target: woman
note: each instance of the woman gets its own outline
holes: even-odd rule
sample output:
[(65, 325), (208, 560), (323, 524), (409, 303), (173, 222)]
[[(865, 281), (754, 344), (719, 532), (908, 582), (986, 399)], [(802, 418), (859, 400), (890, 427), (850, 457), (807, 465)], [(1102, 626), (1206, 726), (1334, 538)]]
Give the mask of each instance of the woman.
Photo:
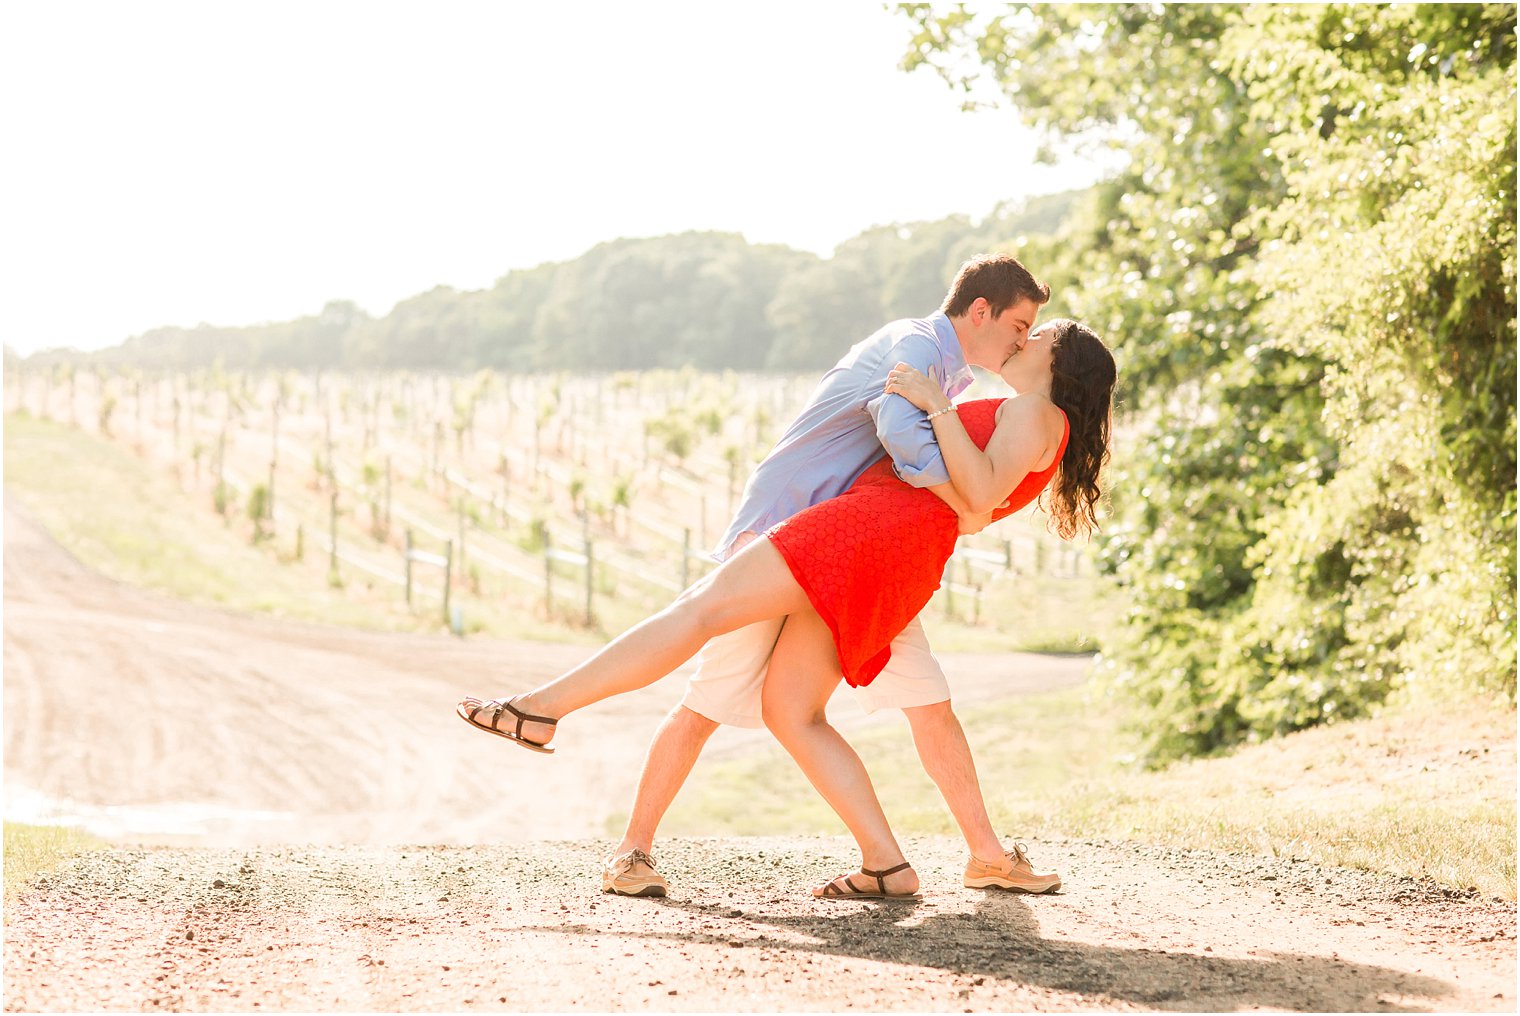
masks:
[[(892, 835), (859, 757), (825, 720), (824, 706), (841, 677), (856, 685), (869, 684), (889, 658), (891, 640), (921, 610), (937, 587), (957, 535), (958, 517), (933, 488), (916, 488), (897, 480), (885, 455), (842, 496), (807, 509), (752, 542), (664, 610), (630, 630), (568, 674), (512, 700), (464, 699), (456, 711), (469, 723), (534, 750), (548, 752), (555, 724), (567, 714), (607, 697), (646, 686), (678, 667), (710, 638), (757, 621), (785, 616), (761, 694), (764, 721), (855, 836), (864, 857), (860, 876), (843, 876), (814, 890), (819, 897), (914, 897), (919, 883)], [(955, 489), (974, 512), (993, 510), (998, 519), (1033, 501), (1055, 479), (1048, 507), (1057, 531), (1065, 538), (1094, 529), (1099, 473), (1108, 455), (1110, 402), (1116, 374), (1112, 356), (1095, 333), (1073, 321), (1056, 321), (1039, 328), (999, 372), (1017, 396), (952, 406), (939, 388), (904, 363), (893, 370), (885, 387), (928, 413)]]

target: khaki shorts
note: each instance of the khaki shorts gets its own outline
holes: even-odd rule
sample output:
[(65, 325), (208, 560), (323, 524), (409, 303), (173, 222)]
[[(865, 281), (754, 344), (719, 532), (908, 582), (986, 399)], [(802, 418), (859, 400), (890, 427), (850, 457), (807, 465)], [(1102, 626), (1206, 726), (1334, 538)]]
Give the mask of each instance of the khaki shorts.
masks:
[[(769, 660), (785, 619), (777, 618), (745, 627), (710, 640), (697, 656), (697, 669), (680, 704), (716, 722), (741, 727), (762, 728), (761, 693)], [(852, 690), (852, 695), (868, 713), (883, 709), (903, 709), (950, 700), (949, 686), (937, 661), (933, 656), (920, 621), (916, 617), (891, 644), (891, 659), (870, 685)]]

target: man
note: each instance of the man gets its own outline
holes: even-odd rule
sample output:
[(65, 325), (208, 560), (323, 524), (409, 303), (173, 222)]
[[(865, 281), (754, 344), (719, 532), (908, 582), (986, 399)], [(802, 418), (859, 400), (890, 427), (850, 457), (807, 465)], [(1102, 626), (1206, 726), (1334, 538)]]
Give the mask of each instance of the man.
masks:
[[(951, 398), (971, 383), (971, 364), (995, 371), (1024, 344), (1049, 291), (1012, 256), (974, 258), (962, 266), (940, 311), (928, 318), (893, 321), (856, 346), (824, 376), (812, 398), (747, 483), (737, 514), (713, 554), (722, 561), (765, 530), (807, 507), (842, 493), (886, 449), (901, 479), (920, 488), (950, 481), (928, 421), (904, 399), (887, 397), (882, 390), (889, 369), (901, 359), (938, 381)], [(655, 831), (711, 734), (722, 724), (762, 727), (760, 701), (767, 663), (784, 621), (779, 619), (752, 625), (711, 640), (698, 656), (698, 668), (681, 703), (665, 718), (651, 742), (624, 837), (603, 868), (603, 891), (633, 896), (664, 895), (668, 887), (651, 854)], [(971, 850), (963, 884), (975, 888), (995, 887), (1038, 893), (1060, 887), (1058, 874), (1035, 872), (1020, 847), (1005, 851), (988, 818), (967, 740), (951, 707), (948, 684), (917, 619), (892, 643), (890, 663), (870, 685), (854, 690), (867, 711), (898, 707), (907, 716), (923, 766), (943, 795)], [(991, 519), (952, 504), (961, 515), (961, 533), (979, 532)]]

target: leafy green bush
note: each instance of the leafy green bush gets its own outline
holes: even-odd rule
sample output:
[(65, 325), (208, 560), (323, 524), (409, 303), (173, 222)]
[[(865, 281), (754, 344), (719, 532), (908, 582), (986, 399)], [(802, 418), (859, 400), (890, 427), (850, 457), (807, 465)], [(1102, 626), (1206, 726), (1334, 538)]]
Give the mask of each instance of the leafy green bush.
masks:
[(1515, 8), (1511, 5), (1038, 5), (987, 17), (901, 4), (916, 29), (906, 64), (932, 64), (954, 84), (978, 76), (978, 63), (1049, 136), (1115, 147), (1126, 159), (1054, 241), (1029, 244), (1019, 253), (1054, 286), (1053, 311), (1087, 319), (1117, 347), (1125, 418), (1112, 479), (1116, 515), (1102, 544), (1106, 567), (1135, 603), (1105, 650), (1112, 682), (1134, 698), (1152, 759), (1205, 751), (1370, 710), (1396, 692), (1442, 696), (1477, 688), (1515, 696), (1515, 185)]

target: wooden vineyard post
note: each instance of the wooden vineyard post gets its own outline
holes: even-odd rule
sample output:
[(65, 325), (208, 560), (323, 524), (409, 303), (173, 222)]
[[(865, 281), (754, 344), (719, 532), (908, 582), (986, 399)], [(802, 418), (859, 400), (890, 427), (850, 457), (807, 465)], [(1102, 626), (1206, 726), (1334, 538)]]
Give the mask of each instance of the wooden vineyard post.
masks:
[(501, 477), (501, 486), (500, 503), (498, 515), (500, 525), (505, 529), (508, 524), (508, 508), (510, 488), (510, 463), (504, 453), (499, 452), (499, 470)]
[(450, 609), (453, 568), (453, 541), (445, 541), (444, 568), (444, 578), (442, 602), (442, 618), (445, 626), (451, 626), (451, 616)]
[(552, 618), (553, 614), (552, 597), (553, 573), (553, 562), (551, 550), (551, 539), (546, 527), (543, 534), (544, 550), (545, 582), (544, 592), (546, 615)]
[(551, 545), (549, 536), (545, 528), (544, 535), (545, 578), (545, 600), (546, 610), (552, 617), (553, 605), (553, 572), (554, 562), (558, 561), (577, 567), (584, 567), (586, 576), (584, 591), (584, 615), (587, 625), (593, 624), (592, 597), (594, 590), (592, 548), (589, 537), (584, 540), (583, 547), (584, 553), (556, 549)]
[(330, 495), (330, 545), (329, 578), (330, 583), (335, 584), (339, 581), (337, 532), (338, 514), (338, 492), (334, 489)]
[(963, 564), (964, 583), (971, 589), (970, 595), (972, 603), (971, 612), (972, 624), (979, 623), (981, 604), (981, 586), (977, 582), (972, 567), (971, 561), (968, 557)]
[(384, 528), (388, 534), (391, 522), (392, 476), (392, 456), (386, 455), (386, 469), (384, 495)]
[(593, 610), (593, 544), (588, 534), (584, 539), (585, 573), (584, 622), (587, 627), (591, 627), (594, 621)]
[(443, 471), (442, 457), (443, 439), (443, 423), (435, 419), (431, 448), (431, 454), (432, 458), (430, 471), (429, 484), (430, 489), (446, 489), (441, 482)]
[(227, 433), (225, 423), (219, 433), (216, 457), (216, 474), (214, 496), (218, 505), (218, 510), (221, 514), (226, 515), (224, 500), (225, 496), (224, 461)]
[(541, 451), (542, 427), (542, 419), (540, 415), (535, 415), (533, 423), (534, 428), (533, 435), (534, 440), (532, 462), (530, 472), (536, 477), (539, 467)]
[(457, 523), (459, 573), (462, 579), (466, 573), (466, 515), (464, 494), (456, 497)]
[(404, 576), (405, 598), (408, 608), (412, 607), (412, 587), (413, 538), (412, 531), (409, 527), (404, 533)]
[(457, 632), (460, 628), (454, 625), (451, 609), (451, 590), (453, 574), (454, 547), (452, 539), (445, 541), (445, 552), (442, 556), (415, 549), (412, 531), (408, 528), (405, 532), (404, 577), (406, 601), (410, 610), (413, 600), (413, 561), (439, 567), (443, 570), (442, 619), (446, 626)]
[(268, 495), (267, 504), (268, 516), (272, 521), (274, 516), (276, 491), (275, 487), (279, 448), (280, 405), (277, 397), (272, 409), (271, 457), (269, 467)]
[(329, 401), (324, 407), (324, 418), (325, 472), (330, 488), (336, 490), (336, 481), (334, 469), (334, 458), (332, 432), (332, 409)]

